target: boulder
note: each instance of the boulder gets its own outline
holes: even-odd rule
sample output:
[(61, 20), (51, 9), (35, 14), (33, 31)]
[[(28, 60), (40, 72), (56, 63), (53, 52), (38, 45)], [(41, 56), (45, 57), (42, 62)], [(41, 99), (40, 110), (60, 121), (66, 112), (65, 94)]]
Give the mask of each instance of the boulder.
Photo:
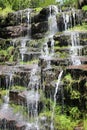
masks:
[[(38, 37), (38, 33), (40, 38), (42, 36), (44, 35), (42, 34), (48, 31), (48, 22), (44, 21), (46, 22), (42, 22), (35, 24), (34, 22), (31, 26), (31, 35), (34, 39), (37, 35)], [(41, 35), (41, 36), (40, 36), (40, 35)]]
[(48, 18), (50, 11), (49, 7), (45, 8), (42, 8), (40, 12), (36, 14), (36, 11), (34, 15), (33, 11), (31, 14), (31, 23), (36, 23), (41, 22), (48, 21)]
[(53, 38), (54, 38), (55, 41), (58, 41), (58, 46), (62, 47), (63, 46), (68, 46), (71, 42), (71, 38), (70, 34), (66, 33), (67, 34), (62, 33), (59, 33), (55, 34)]
[(3, 37), (4, 38), (17, 37), (24, 35), (28, 34), (27, 33), (27, 29), (26, 25), (21, 25), (23, 26), (20, 25), (18, 26), (9, 26), (2, 29), (1, 30), (0, 34), (2, 38)]

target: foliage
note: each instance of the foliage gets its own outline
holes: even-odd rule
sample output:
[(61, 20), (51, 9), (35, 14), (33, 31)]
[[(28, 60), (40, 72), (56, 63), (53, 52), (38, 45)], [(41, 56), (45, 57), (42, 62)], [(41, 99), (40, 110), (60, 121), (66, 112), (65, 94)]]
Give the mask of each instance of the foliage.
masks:
[(55, 4), (55, 0), (32, 0), (30, 1), (31, 7), (45, 7), (49, 5)]
[(64, 78), (64, 80), (68, 82), (72, 82), (73, 79), (72, 78), (70, 73), (68, 73)]
[(5, 8), (4, 9), (0, 8), (0, 16), (6, 17), (8, 13), (13, 12), (13, 11), (9, 6)]
[(79, 119), (79, 118), (81, 114), (78, 108), (79, 107), (72, 107), (70, 111), (70, 114), (72, 118), (76, 120)]
[(65, 115), (57, 115), (54, 120), (55, 121), (54, 125), (55, 125), (56, 130), (73, 130), (76, 124), (75, 122), (72, 122), (70, 118)]
[(70, 6), (73, 7), (78, 7), (78, 0), (64, 0), (64, 5), (70, 7)]
[(81, 95), (79, 91), (75, 90), (72, 90), (71, 93), (71, 99), (79, 99)]
[[(0, 7), (3, 9), (7, 10), (8, 7), (9, 9), (9, 11), (14, 10), (19, 10), (31, 7), (32, 8), (40, 7), (44, 7), (52, 4), (55, 4), (55, 0), (48, 0), (50, 1), (46, 0), (0, 0)], [(4, 10), (3, 11), (4, 13)]]
[(84, 130), (87, 130), (87, 119), (84, 119)]
[[(56, 106), (55, 110), (54, 119), (54, 126), (56, 130), (73, 130), (74, 126), (75, 128), (76, 122), (77, 121), (73, 122), (70, 118), (70, 117), (66, 116), (66, 114), (63, 114), (62, 116), (61, 111), (61, 106)], [(52, 111), (46, 110), (47, 111), (43, 111), (40, 115), (40, 117), (41, 117), (45, 116), (46, 117), (48, 122), (52, 121), (51, 120), (52, 115)]]
[(24, 0), (26, 1), (22, 0), (2, 0), (4, 1), (1, 0), (0, 5), (0, 7), (5, 8), (9, 7), (10, 9), (15, 10), (23, 9), (29, 7), (30, 1), (31, 0)]
[(0, 52), (0, 57), (4, 63), (6, 61), (11, 61), (12, 63), (13, 59), (14, 52), (14, 48), (15, 47), (11, 46), (6, 49), (5, 50), (1, 49)]
[(87, 11), (87, 5), (86, 5), (82, 7), (82, 10)]

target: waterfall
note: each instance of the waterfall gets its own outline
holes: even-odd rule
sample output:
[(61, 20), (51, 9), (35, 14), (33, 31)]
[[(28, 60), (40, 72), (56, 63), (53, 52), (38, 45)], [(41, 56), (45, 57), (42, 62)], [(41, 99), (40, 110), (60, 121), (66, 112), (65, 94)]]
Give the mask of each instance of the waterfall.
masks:
[(27, 14), (26, 12), (27, 18), (27, 23), (28, 27), (27, 32), (27, 37), (29, 37), (29, 33), (30, 23), (30, 17), (31, 9), (27, 9)]
[[(22, 36), (21, 41), (21, 46), (20, 51), (21, 57), (21, 61), (24, 62), (24, 54), (25, 54), (27, 50), (26, 45), (26, 41), (29, 40), (30, 40), (30, 34), (29, 36), (30, 32), (29, 34), (30, 22), (30, 17), (31, 9), (24, 10), (26, 11), (26, 14), (23, 15), (26, 15), (27, 19), (27, 34), (24, 38), (24, 36)], [(22, 23), (22, 17), (23, 13), (24, 12), (20, 11), (21, 17), (21, 25)]]
[(63, 17), (65, 28), (66, 31), (68, 28), (69, 19), (69, 15), (63, 12)]
[(56, 97), (59, 87), (61, 79), (63, 73), (63, 69), (59, 74), (57, 83), (56, 84), (54, 96), (54, 102), (52, 114), (51, 119), (51, 127), (50, 125), (51, 129), (52, 130), (54, 130), (53, 120), (54, 116), (54, 114), (56, 103)]
[[(39, 87), (40, 83), (38, 75), (38, 66), (36, 66), (33, 70), (32, 68), (30, 79), (28, 86), (28, 90), (29, 89), (26, 96), (27, 103), (28, 115), (30, 121), (33, 117), (34, 123), (34, 128), (35, 126), (36, 130), (39, 130), (38, 113), (38, 102), (40, 97), (39, 92)], [(31, 123), (27, 124), (26, 130), (28, 130), (31, 126), (32, 125), (28, 125)]]
[[(52, 36), (51, 37), (58, 31), (56, 19), (56, 16), (58, 12), (58, 7), (57, 6), (53, 6), (53, 5), (49, 7), (50, 9), (50, 14), (48, 18), (49, 25), (49, 29), (50, 33), (49, 31), (50, 35), (49, 33), (50, 36), (48, 37)], [(53, 14), (52, 12), (53, 10)]]
[(71, 58), (73, 66), (74, 65), (80, 65), (81, 63), (80, 59), (77, 57), (75, 56), (78, 56), (78, 49), (81, 49), (77, 47), (80, 46), (79, 33), (77, 32), (71, 32), (71, 44), (72, 46), (70, 50), (71, 54)]
[(23, 37), (23, 41), (21, 38), (21, 46), (20, 51), (22, 63), (24, 60), (24, 55), (27, 50), (26, 45), (26, 40), (28, 39), (24, 38)]
[[(42, 56), (47, 62), (47, 68), (50, 68), (51, 67), (51, 63), (50, 60), (52, 57), (53, 55), (54, 57), (54, 41), (53, 36), (58, 30), (57, 25), (56, 16), (58, 12), (58, 7), (54, 5), (50, 5), (52, 6), (49, 6), (50, 14), (48, 18), (49, 28), (48, 32), (49, 30), (49, 32), (47, 36), (46, 37), (46, 42), (45, 42), (41, 51)], [(51, 45), (50, 49), (47, 44), (47, 43), (50, 39)]]

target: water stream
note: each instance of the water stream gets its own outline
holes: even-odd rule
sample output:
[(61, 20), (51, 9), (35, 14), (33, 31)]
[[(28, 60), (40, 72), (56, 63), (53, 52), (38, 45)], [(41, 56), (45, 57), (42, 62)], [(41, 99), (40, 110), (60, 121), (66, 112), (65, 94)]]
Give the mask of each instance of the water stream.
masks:
[[(32, 120), (33, 118), (34, 128), (35, 126), (36, 130), (39, 130), (38, 113), (38, 104), (40, 97), (39, 90), (40, 84), (39, 75), (38, 77), (39, 69), (37, 65), (33, 70), (32, 68), (30, 79), (28, 86), (28, 90), (29, 89), (27, 92), (26, 97), (27, 102), (28, 116), (28, 120)], [(29, 124), (31, 123), (27, 124), (26, 130), (30, 129), (29, 128), (29, 126), (32, 126)]]
[(54, 130), (54, 124), (53, 123), (54, 119), (54, 115), (56, 103), (56, 96), (58, 92), (61, 79), (62, 78), (63, 70), (59, 73), (57, 84), (56, 82), (54, 97), (54, 102), (52, 114), (51, 119), (51, 127), (50, 125), (51, 130)]
[[(54, 55), (54, 41), (53, 37), (54, 35), (58, 30), (56, 18), (56, 16), (58, 12), (58, 7), (54, 5), (50, 5), (52, 6), (49, 6), (50, 12), (50, 14), (48, 18), (49, 28), (48, 32), (49, 30), (49, 32), (47, 36), (45, 37), (46, 41), (43, 46), (43, 49), (41, 50), (42, 54), (42, 58), (43, 56), (44, 58), (47, 62), (47, 68), (51, 68), (51, 64), (50, 60)], [(47, 44), (48, 41), (52, 42), (51, 43), (51, 47), (49, 48)]]
[(73, 65), (80, 65), (81, 63), (80, 59), (77, 57), (75, 56), (78, 56), (79, 53), (77, 52), (80, 52), (80, 47), (78, 46), (80, 46), (79, 33), (77, 32), (71, 32), (71, 44), (72, 46), (70, 50), (71, 52), (71, 60)]

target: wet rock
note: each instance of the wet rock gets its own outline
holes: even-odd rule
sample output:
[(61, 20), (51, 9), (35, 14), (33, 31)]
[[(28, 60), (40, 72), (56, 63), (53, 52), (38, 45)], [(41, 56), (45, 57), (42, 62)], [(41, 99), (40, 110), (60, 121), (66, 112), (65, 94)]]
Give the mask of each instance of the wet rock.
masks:
[[(36, 23), (46, 21), (48, 21), (48, 16), (50, 12), (49, 7), (45, 8), (42, 8), (42, 9), (37, 15), (35, 11), (35, 14), (31, 13), (31, 23)], [(34, 15), (34, 16), (33, 17), (33, 15)]]
[[(48, 30), (48, 22), (42, 22), (35, 24), (33, 23), (31, 26), (31, 35), (34, 39), (35, 37), (38, 38), (36, 37), (37, 35), (39, 39), (39, 37), (42, 37), (41, 34), (47, 32)], [(38, 35), (39, 33), (39, 36)]]
[(27, 28), (28, 27), (24, 26), (18, 25), (20, 26), (10, 26), (3, 28), (1, 33), (1, 37), (7, 38), (10, 37), (17, 37), (22, 35), (26, 35), (27, 33)]
[(26, 124), (20, 122), (20, 124), (16, 124), (15, 129), (16, 130), (25, 130), (26, 126)]
[[(60, 32), (54, 35), (54, 37), (53, 37), (56, 42), (59, 42), (57, 44), (55, 43), (56, 46), (61, 46), (59, 47), (65, 46), (72, 45), (71, 38), (71, 34), (72, 36), (73, 31), (66, 31), (66, 33)], [(79, 35), (80, 45), (85, 46), (86, 48), (87, 35), (87, 31), (83, 31), (79, 32), (81, 31), (76, 31)]]
[(65, 34), (61, 33), (63, 34), (57, 33), (59, 34), (54, 35), (54, 39), (55, 41), (59, 41), (58, 44), (60, 47), (64, 46), (68, 46), (70, 44), (71, 40), (71, 36), (69, 34)]
[(11, 46), (11, 40), (9, 39), (4, 39), (0, 38), (0, 49), (3, 49), (4, 50)]
[(18, 100), (18, 96), (19, 92), (14, 90), (15, 91), (10, 91), (9, 94), (9, 99), (10, 101), (16, 103), (14, 104), (18, 104), (19, 98)]
[(80, 10), (76, 10), (72, 9), (72, 10), (69, 11), (69, 10), (65, 12), (59, 13), (58, 12), (57, 19), (57, 23), (59, 31), (63, 31), (76, 25), (76, 24), (80, 24), (81, 26), (82, 22), (81, 21), (83, 17), (83, 12)]
[(76, 65), (72, 66), (74, 65), (67, 67), (67, 71), (66, 69), (67, 74), (69, 71), (74, 79), (77, 79), (81, 76), (79, 75), (83, 76), (87, 75), (87, 65), (83, 65), (75, 66)]
[(64, 30), (65, 30), (64, 20), (63, 19), (62, 15), (57, 15), (57, 22), (58, 28), (60, 32)]
[(38, 59), (40, 55), (40, 52), (28, 52), (30, 53), (25, 53), (24, 56), (24, 62), (25, 62)]
[[(69, 58), (61, 58), (57, 57), (48, 59), (43, 58), (45, 57), (40, 57), (40, 63), (38, 64), (40, 64), (42, 68), (47, 68), (47, 67), (49, 63), (49, 61), (51, 65), (65, 67), (63, 66), (67, 66), (69, 63)], [(49, 67), (48, 68), (49, 70)], [(51, 68), (51, 67), (50, 66), (50, 68)]]

